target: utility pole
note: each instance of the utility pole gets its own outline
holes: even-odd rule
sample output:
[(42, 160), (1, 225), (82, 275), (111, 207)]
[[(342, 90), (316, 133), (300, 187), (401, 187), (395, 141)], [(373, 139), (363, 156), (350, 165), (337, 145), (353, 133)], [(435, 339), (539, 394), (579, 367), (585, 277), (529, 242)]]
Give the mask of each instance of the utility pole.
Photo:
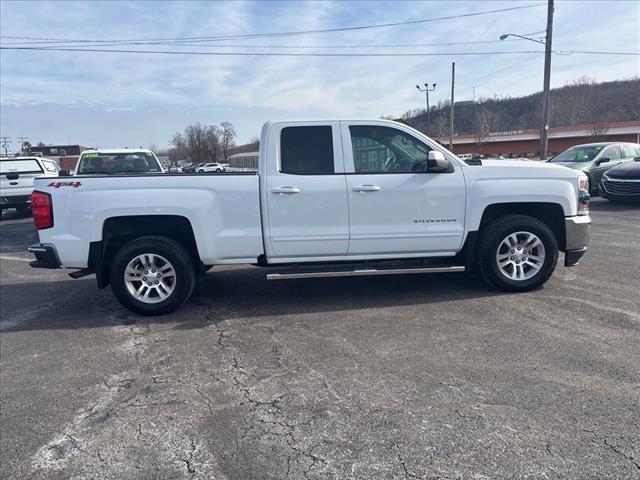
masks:
[(428, 84), (424, 83), (425, 88), (421, 89), (419, 85), (415, 85), (418, 90), (418, 91), (423, 92), (423, 90), (426, 94), (427, 112), (427, 136), (430, 136), (430, 114), (429, 93), (430, 91), (434, 91), (437, 83), (433, 83), (433, 87), (429, 88)]
[(550, 79), (552, 44), (552, 34), (554, 7), (554, 0), (548, 0), (547, 21), (545, 48), (544, 81), (543, 96), (543, 119), (540, 137), (541, 141), (540, 151), (542, 161), (546, 160), (548, 153), (549, 116), (550, 86)]
[(450, 133), (449, 146), (449, 150), (453, 152), (453, 147), (454, 125), (454, 96), (455, 74), (455, 61), (452, 64), (452, 70), (451, 93), (450, 116)]
[(10, 137), (0, 137), (2, 142), (2, 147), (3, 147), (5, 152), (5, 156), (8, 156), (8, 148), (11, 143)]

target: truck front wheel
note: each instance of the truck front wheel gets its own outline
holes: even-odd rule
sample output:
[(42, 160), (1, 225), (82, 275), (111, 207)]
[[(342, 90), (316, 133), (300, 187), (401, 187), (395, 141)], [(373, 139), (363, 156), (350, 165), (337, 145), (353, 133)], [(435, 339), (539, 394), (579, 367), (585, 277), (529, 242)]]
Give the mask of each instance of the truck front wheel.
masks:
[(490, 224), (481, 232), (477, 250), (478, 269), (485, 282), (496, 288), (511, 291), (529, 291), (537, 288), (544, 284), (554, 271), (558, 256), (558, 246), (556, 238), (547, 225), (535, 218), (523, 215), (508, 215), (497, 219)]
[(123, 306), (136, 313), (143, 315), (160, 315), (172, 312), (184, 303), (192, 294), (196, 282), (194, 265), (190, 255), (182, 245), (166, 237), (158, 236), (144, 236), (125, 244), (115, 255), (110, 270), (110, 280), (114, 294)]

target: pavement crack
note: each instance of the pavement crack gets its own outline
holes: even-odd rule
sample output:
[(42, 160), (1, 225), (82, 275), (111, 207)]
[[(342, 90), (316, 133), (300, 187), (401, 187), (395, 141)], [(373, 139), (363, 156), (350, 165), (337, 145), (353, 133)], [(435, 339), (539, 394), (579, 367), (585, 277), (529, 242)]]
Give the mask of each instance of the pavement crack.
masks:
[(613, 445), (615, 444), (609, 443), (606, 438), (603, 443), (613, 451), (625, 459), (629, 461), (639, 470), (640, 470), (640, 463), (634, 459), (634, 457), (626, 454), (622, 451), (620, 450), (618, 445)]
[(393, 447), (396, 454), (396, 459), (404, 472), (405, 478), (422, 479), (422, 477), (417, 475), (410, 471), (407, 465), (405, 460), (400, 451), (398, 444), (394, 442)]

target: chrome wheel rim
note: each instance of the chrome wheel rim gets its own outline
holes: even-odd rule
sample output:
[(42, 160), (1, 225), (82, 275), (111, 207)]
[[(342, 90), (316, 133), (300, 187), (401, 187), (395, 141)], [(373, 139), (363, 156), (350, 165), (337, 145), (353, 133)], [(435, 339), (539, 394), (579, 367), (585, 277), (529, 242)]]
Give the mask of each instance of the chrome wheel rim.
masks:
[(496, 261), (501, 274), (507, 278), (514, 281), (524, 281), (533, 277), (541, 271), (545, 258), (545, 251), (544, 246), (539, 237), (530, 232), (523, 231), (519, 231), (510, 234), (502, 240), (498, 247), (496, 254)]
[(152, 304), (161, 302), (165, 300), (172, 294), (175, 289), (177, 279), (175, 270), (172, 264), (165, 258), (159, 255), (151, 253), (146, 253), (134, 257), (127, 265), (124, 272), (124, 280), (127, 290), (131, 296), (137, 300), (147, 304)]

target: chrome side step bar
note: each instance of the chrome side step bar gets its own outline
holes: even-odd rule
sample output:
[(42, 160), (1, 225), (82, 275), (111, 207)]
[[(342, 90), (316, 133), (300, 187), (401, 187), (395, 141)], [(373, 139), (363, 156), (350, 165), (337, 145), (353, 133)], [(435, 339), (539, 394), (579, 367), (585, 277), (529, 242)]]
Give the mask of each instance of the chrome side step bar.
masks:
[(339, 277), (362, 276), (404, 274), (437, 273), (450, 273), (465, 272), (465, 266), (432, 266), (431, 267), (405, 268), (373, 269), (375, 268), (349, 270), (297, 272), (293, 271), (286, 273), (270, 273), (266, 275), (266, 280), (279, 280), (309, 278)]

